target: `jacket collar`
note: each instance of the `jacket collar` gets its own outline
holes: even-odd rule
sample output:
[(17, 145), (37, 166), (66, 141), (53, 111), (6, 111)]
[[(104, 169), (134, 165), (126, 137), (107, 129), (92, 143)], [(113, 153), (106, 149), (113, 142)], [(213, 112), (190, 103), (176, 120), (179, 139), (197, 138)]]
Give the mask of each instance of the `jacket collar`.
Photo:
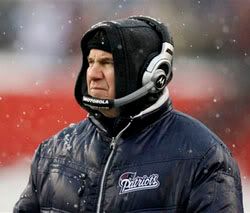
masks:
[(162, 104), (163, 106), (164, 104), (168, 99), (169, 101), (169, 91), (167, 87), (166, 87), (163, 92), (161, 96), (159, 98), (155, 103), (144, 110), (142, 111), (138, 114), (134, 116), (133, 117), (133, 118), (137, 118), (146, 116), (154, 112), (155, 111), (157, 111), (157, 109), (161, 108)]
[(163, 93), (160, 97), (154, 104), (142, 111), (136, 115), (135, 116), (127, 117), (108, 118), (99, 113), (91, 114), (88, 115), (88, 116), (90, 120), (99, 130), (105, 134), (110, 137), (114, 137), (115, 136), (130, 122), (131, 122), (131, 127), (126, 130), (125, 134), (122, 134), (128, 136), (134, 133), (134, 131), (138, 132), (139, 130), (143, 129), (152, 123), (158, 120), (162, 117), (162, 115), (167, 113), (171, 111), (172, 109), (172, 103), (169, 97), (169, 92), (167, 88), (166, 87)]

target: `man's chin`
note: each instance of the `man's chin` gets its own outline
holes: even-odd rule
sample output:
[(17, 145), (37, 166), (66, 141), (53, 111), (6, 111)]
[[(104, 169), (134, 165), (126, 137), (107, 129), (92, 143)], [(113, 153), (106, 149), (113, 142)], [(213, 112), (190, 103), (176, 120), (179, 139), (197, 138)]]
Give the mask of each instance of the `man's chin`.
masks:
[(94, 92), (96, 93), (92, 93), (89, 95), (95, 98), (104, 99), (109, 99), (106, 94), (105, 96), (103, 93), (99, 92)]

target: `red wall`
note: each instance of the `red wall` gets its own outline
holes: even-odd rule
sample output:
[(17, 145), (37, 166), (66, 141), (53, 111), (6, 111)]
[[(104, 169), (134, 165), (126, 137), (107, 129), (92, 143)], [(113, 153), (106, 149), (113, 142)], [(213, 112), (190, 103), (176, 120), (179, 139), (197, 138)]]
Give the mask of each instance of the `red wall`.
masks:
[[(86, 116), (86, 112), (79, 107), (75, 101), (72, 94), (67, 93), (65, 89), (57, 92), (53, 92), (49, 95), (38, 95), (6, 94), (0, 95), (0, 133), (1, 137), (0, 144), (0, 166), (6, 166), (27, 155), (31, 156), (37, 146), (41, 141), (54, 134), (61, 129), (73, 122), (78, 122)], [(211, 99), (205, 99), (185, 100), (177, 97), (173, 97), (174, 101), (174, 106), (182, 111), (187, 112), (202, 120), (218, 134), (222, 137), (231, 150), (246, 174), (250, 176), (250, 165), (248, 162), (250, 159), (250, 142), (249, 144), (250, 135), (248, 123), (242, 124), (243, 118), (236, 113), (230, 112), (224, 113), (224, 117), (216, 120), (215, 115), (219, 105), (211, 110)], [(242, 115), (247, 115), (247, 113), (242, 112)], [(222, 107), (229, 104), (224, 103)], [(243, 110), (248, 110), (246, 106)]]

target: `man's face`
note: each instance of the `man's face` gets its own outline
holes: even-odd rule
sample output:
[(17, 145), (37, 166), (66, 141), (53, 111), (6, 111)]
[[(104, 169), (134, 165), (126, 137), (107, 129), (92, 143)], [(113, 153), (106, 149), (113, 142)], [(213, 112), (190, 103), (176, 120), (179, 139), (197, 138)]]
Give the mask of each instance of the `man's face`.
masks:
[(111, 53), (102, 50), (96, 49), (91, 49), (89, 54), (88, 59), (89, 66), (87, 70), (87, 82), (88, 94), (92, 96), (97, 98), (110, 99), (114, 99), (115, 97), (115, 79), (114, 68), (113, 57)]

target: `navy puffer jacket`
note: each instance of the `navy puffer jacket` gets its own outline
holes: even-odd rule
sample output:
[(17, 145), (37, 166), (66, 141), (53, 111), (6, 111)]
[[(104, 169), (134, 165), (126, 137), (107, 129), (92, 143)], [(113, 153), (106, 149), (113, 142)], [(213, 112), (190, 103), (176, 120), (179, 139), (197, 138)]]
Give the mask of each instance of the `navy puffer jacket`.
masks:
[(133, 117), (115, 137), (110, 137), (107, 131), (92, 115), (78, 124), (71, 125), (53, 137), (42, 143), (37, 150), (33, 160), (29, 182), (21, 197), (15, 206), (14, 212), (62, 212), (66, 213), (81, 212), (128, 212), (132, 213), (147, 212), (163, 212), (174, 213), (187, 212), (191, 213), (200, 212), (214, 212), (237, 213), (243, 212), (241, 182), (238, 167), (227, 148), (219, 138), (198, 121), (186, 115), (171, 109), (167, 102), (160, 107), (143, 115)]

